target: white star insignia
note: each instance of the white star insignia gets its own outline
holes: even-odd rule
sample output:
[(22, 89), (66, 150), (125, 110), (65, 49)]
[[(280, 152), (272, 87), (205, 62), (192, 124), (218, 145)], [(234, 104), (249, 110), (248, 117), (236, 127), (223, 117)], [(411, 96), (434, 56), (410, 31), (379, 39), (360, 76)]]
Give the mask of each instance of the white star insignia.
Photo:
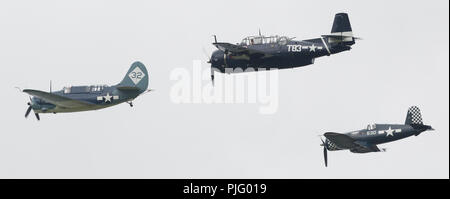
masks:
[(308, 48), (310, 48), (310, 52), (315, 52), (315, 51), (317, 47), (313, 44), (311, 44), (313, 45)]
[(384, 131), (388, 134), (385, 136), (389, 136), (390, 135), (391, 136), (395, 136), (393, 134), (394, 130), (390, 129), (392, 128), (390, 126), (388, 130), (386, 130)]
[(111, 94), (110, 96), (108, 92), (107, 95), (103, 97), (105, 98), (105, 102), (111, 102), (112, 95), (111, 97)]

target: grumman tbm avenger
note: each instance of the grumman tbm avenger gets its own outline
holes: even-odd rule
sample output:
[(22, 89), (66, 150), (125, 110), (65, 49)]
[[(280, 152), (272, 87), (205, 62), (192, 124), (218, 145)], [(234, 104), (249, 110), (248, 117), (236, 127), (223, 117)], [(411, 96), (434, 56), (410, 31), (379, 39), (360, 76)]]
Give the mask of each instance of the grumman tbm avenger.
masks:
[(211, 78), (214, 83), (214, 71), (225, 73), (236, 73), (263, 70), (294, 68), (313, 64), (315, 59), (323, 56), (327, 56), (345, 51), (349, 51), (357, 38), (353, 36), (352, 30), (347, 13), (338, 13), (335, 16), (331, 32), (329, 35), (323, 35), (319, 38), (304, 40), (297, 40), (284, 36), (263, 36), (260, 32), (258, 36), (250, 36), (243, 39), (241, 43), (235, 44), (218, 42), (216, 36), (214, 36), (215, 42), (212, 44), (219, 49), (214, 51), (208, 63), (211, 63)]
[(377, 147), (378, 144), (382, 144), (406, 138), (414, 135), (418, 137), (423, 131), (434, 130), (431, 126), (423, 124), (422, 118), (420, 110), (417, 106), (413, 106), (408, 109), (406, 120), (404, 124), (369, 124), (366, 129), (364, 129), (343, 134), (332, 132), (328, 132), (323, 135), (326, 138), (322, 142), (325, 164), (327, 167), (327, 151), (348, 150), (354, 153), (383, 152), (387, 149), (381, 149)]
[(26, 110), (25, 117), (28, 117), (29, 113), (33, 110), (37, 119), (40, 120), (39, 113), (55, 113), (74, 112), (96, 110), (113, 106), (121, 103), (126, 102), (132, 107), (133, 105), (132, 101), (140, 95), (151, 90), (147, 90), (148, 84), (148, 73), (146, 67), (140, 62), (134, 62), (123, 79), (119, 84), (112, 86), (103, 85), (85, 86), (75, 86), (65, 87), (59, 91), (52, 92), (50, 87), (50, 92), (28, 89), (24, 89), (23, 92), (31, 95), (28, 109)]

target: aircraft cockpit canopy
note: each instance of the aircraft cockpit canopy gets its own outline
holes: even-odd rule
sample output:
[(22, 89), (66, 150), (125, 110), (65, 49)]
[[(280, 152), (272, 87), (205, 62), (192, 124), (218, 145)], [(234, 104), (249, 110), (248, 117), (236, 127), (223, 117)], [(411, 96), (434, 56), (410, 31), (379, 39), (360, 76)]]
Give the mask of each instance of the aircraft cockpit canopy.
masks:
[(64, 87), (63, 90), (64, 94), (84, 93), (95, 92), (100, 92), (107, 87), (109, 86), (105, 85), (94, 85), (92, 86), (72, 86)]
[(246, 46), (252, 45), (267, 44), (275, 44), (286, 45), (289, 40), (290, 40), (289, 38), (284, 36), (280, 36), (276, 35), (277, 36), (251, 36), (247, 37), (242, 40), (241, 45)]
[(367, 130), (375, 130), (376, 128), (376, 124), (371, 124), (367, 125)]
[(93, 85), (95, 86), (91, 86), (91, 92), (99, 92), (103, 91), (104, 88), (109, 87), (106, 85)]

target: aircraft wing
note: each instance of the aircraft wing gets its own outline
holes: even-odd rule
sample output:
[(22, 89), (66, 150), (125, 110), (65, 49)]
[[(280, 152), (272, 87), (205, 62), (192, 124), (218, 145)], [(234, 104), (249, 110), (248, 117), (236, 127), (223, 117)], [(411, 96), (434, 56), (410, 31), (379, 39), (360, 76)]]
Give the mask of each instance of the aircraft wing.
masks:
[(344, 134), (329, 132), (328, 132), (324, 134), (324, 136), (338, 147), (344, 149), (350, 149), (355, 147), (355, 146), (354, 142), (357, 140), (355, 140), (349, 136)]
[(355, 149), (354, 147), (354, 151), (361, 153), (370, 152), (379, 152), (380, 150), (376, 145), (367, 143), (368, 142), (356, 141), (355, 144), (356, 145), (358, 146)]
[(249, 56), (250, 57), (260, 58), (263, 57), (268, 57), (273, 56), (264, 52), (252, 49), (251, 49), (241, 46), (228, 43), (213, 43), (218, 49), (224, 51), (228, 51), (237, 54), (245, 54)]
[(30, 95), (41, 99), (49, 103), (55, 104), (57, 106), (69, 108), (73, 108), (85, 106), (90, 106), (95, 104), (93, 104), (88, 102), (72, 99), (58, 95), (45, 92), (37, 90), (27, 89), (25, 89), (22, 91)]
[(354, 152), (362, 153), (371, 152), (377, 152), (381, 150), (375, 145), (371, 144), (367, 142), (355, 140), (355, 139), (345, 134), (335, 133), (329, 132), (324, 134), (325, 137), (338, 147), (344, 149), (351, 149), (353, 153)]

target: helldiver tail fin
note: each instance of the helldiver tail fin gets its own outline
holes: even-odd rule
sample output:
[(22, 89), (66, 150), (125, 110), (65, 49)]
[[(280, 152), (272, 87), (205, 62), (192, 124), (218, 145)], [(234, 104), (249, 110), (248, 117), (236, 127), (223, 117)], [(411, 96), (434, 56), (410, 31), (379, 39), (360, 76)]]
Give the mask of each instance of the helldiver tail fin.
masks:
[(127, 73), (121, 82), (117, 85), (117, 89), (122, 90), (137, 90), (141, 92), (143, 92), (147, 90), (148, 86), (148, 73), (146, 68), (142, 63), (137, 61), (132, 64)]

